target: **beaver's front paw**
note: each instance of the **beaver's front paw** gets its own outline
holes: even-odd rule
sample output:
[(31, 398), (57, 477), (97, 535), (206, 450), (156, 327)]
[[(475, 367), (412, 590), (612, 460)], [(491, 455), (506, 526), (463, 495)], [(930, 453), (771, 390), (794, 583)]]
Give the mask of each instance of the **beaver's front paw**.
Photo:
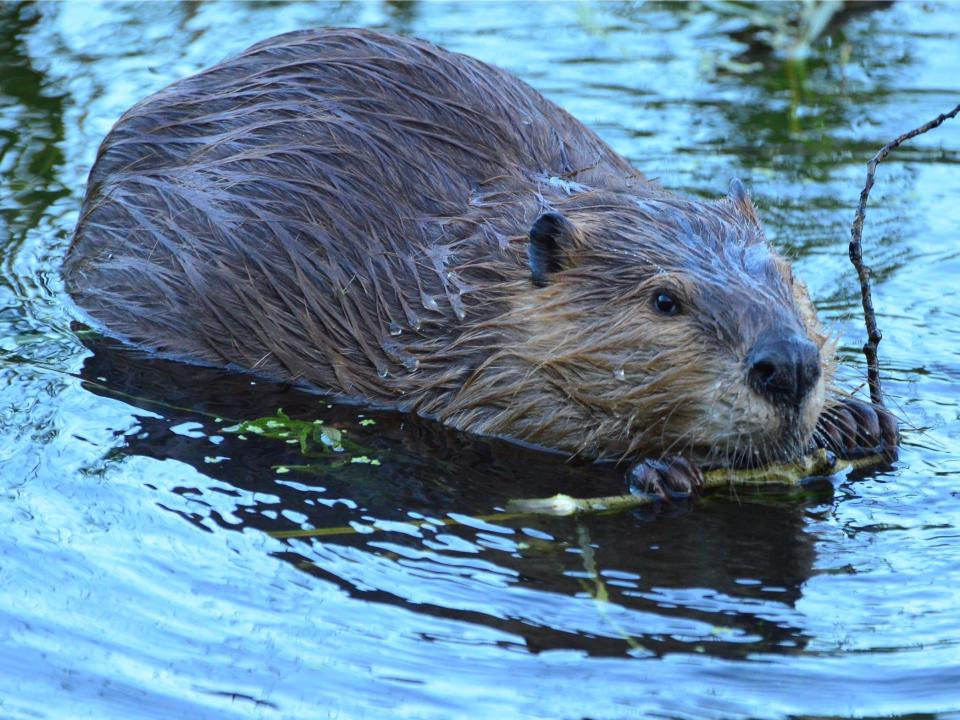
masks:
[(897, 456), (899, 437), (897, 422), (893, 415), (884, 408), (854, 399), (848, 399), (826, 409), (820, 417), (815, 434), (815, 439), (817, 446), (833, 451), (841, 458), (854, 459), (872, 455), (881, 455), (889, 461), (895, 460)]
[(655, 495), (665, 500), (688, 498), (697, 496), (703, 485), (703, 474), (700, 468), (680, 456), (669, 456), (658, 460), (645, 460), (633, 466), (626, 475), (633, 491)]

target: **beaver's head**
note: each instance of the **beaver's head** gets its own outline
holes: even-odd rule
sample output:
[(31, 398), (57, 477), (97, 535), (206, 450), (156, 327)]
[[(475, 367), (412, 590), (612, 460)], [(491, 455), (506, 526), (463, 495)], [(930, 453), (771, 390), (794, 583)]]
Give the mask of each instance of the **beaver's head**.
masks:
[(768, 246), (752, 205), (739, 180), (732, 183), (729, 196), (717, 202), (700, 202), (661, 192), (632, 197), (613, 193), (582, 193), (560, 203), (537, 219), (530, 232), (529, 260), (532, 280), (509, 315), (509, 324), (522, 331), (522, 341), (497, 353), (499, 367), (507, 367), (506, 358), (520, 360), (525, 370), (513, 379), (514, 403), (486, 429), (524, 436), (542, 444), (603, 456), (656, 456), (673, 452), (706, 464), (749, 465), (798, 455), (808, 444), (824, 402), (824, 388), (831, 372), (832, 354), (803, 284), (794, 278), (789, 264)]

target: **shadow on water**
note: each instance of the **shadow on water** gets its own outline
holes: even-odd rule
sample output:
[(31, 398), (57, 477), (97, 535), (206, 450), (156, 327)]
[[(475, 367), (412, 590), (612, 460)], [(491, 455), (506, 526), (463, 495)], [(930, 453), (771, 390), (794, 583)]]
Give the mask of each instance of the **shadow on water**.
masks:
[[(403, 606), (414, 611), (486, 625), (517, 635), (528, 650), (573, 649), (600, 656), (698, 651), (735, 659), (757, 651), (790, 653), (803, 648), (808, 640), (789, 617), (814, 564), (813, 540), (804, 530), (807, 507), (824, 498), (710, 498), (693, 509), (575, 518), (511, 515), (501, 511), (509, 499), (566, 493), (583, 496), (624, 493), (622, 474), (610, 466), (567, 464), (564, 457), (502, 441), (474, 437), (413, 416), (334, 403), (310, 393), (257, 380), (254, 390), (248, 376), (159, 359), (93, 336), (84, 342), (92, 351), (80, 373), (88, 390), (135, 405), (138, 426), (126, 433), (107, 462), (138, 456), (183, 462), (211, 481), (209, 486), (144, 484), (158, 495), (158, 504), (206, 531), (254, 529), (284, 540), (287, 549), (274, 554), (306, 572), (334, 582), (354, 597)], [(240, 421), (281, 415), (293, 420), (318, 421), (344, 438), (345, 452), (324, 452), (311, 442), (279, 439), (237, 428)], [(537, 600), (549, 592), (554, 613), (561, 597), (576, 601), (569, 616), (542, 616)], [(426, 577), (460, 583), (449, 597), (422, 586)], [(491, 592), (490, 583), (512, 593)]]

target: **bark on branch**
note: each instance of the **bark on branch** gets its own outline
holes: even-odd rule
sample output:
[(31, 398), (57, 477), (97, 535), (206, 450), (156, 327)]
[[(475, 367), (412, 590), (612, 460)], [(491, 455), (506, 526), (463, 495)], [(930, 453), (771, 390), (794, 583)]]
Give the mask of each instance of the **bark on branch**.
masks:
[(862, 234), (868, 197), (874, 183), (877, 165), (895, 149), (906, 141), (937, 127), (947, 120), (956, 117), (960, 110), (960, 103), (950, 111), (940, 115), (921, 126), (903, 134), (883, 147), (869, 162), (866, 183), (860, 195), (860, 200), (851, 231), (852, 238), (849, 245), (849, 256), (858, 274), (868, 339), (862, 348), (867, 361), (868, 384), (872, 403), (883, 406), (883, 397), (880, 380), (877, 349), (883, 335), (877, 326), (869, 279), (871, 269), (863, 264), (862, 251)]

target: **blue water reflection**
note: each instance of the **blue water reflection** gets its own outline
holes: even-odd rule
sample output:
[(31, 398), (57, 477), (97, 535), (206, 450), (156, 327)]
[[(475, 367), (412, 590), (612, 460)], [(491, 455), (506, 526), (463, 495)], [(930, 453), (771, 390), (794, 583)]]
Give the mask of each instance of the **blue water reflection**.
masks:
[[(351, 3), (10, 3), (0, 6), (0, 561), (0, 717), (543, 718), (863, 716), (960, 713), (960, 438), (956, 228), (960, 219), (960, 121), (917, 139), (882, 165), (868, 216), (866, 240), (885, 340), (881, 352), (890, 400), (907, 421), (903, 457), (894, 470), (836, 478), (797, 495), (714, 497), (687, 512), (562, 519), (516, 517), (502, 510), (512, 496), (619, 493), (622, 481), (614, 469), (568, 465), (563, 458), (461, 435), (423, 420), (351, 406), (231, 374), (164, 362), (77, 331), (57, 274), (97, 145), (119, 114), (138, 99), (266, 36), (311, 25), (358, 25), (417, 35), (509, 68), (585, 121), (641, 169), (672, 189), (701, 196), (720, 195), (733, 175), (748, 183), (775, 242), (787, 250), (838, 337), (848, 386), (863, 377), (858, 293), (844, 250), (867, 158), (895, 135), (957, 104), (960, 5), (903, 3), (851, 13), (816, 44), (802, 71), (759, 45), (750, 19), (722, 4), (454, 3)], [(321, 421), (364, 449), (360, 463), (236, 429), (240, 421), (275, 415), (279, 407), (293, 420)]]

